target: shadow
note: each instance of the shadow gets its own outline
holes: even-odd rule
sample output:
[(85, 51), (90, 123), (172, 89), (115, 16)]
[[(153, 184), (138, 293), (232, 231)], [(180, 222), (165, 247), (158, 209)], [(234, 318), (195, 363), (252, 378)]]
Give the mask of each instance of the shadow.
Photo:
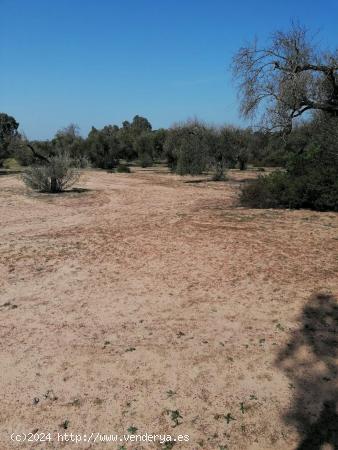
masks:
[(78, 187), (74, 187), (74, 188), (69, 189), (59, 192), (44, 192), (34, 191), (32, 190), (28, 192), (28, 195), (35, 197), (44, 198), (53, 198), (76, 195), (79, 194), (85, 194), (94, 190), (92, 189), (82, 188)]
[(210, 178), (206, 178), (208, 179), (204, 179), (188, 180), (187, 180), (183, 182), (187, 184), (191, 184), (204, 183), (214, 181)]
[(311, 296), (304, 308), (301, 317), (301, 327), (293, 333), (293, 337), (278, 357), (277, 366), (283, 370), (290, 379), (289, 387), (294, 391), (293, 402), (289, 412), (284, 416), (286, 423), (296, 426), (301, 436), (301, 442), (296, 450), (320, 450), (324, 444), (331, 449), (338, 450), (338, 419), (337, 408), (338, 394), (337, 383), (338, 363), (337, 359), (338, 353), (338, 301), (333, 295), (326, 293), (318, 293)]
[(64, 191), (65, 194), (70, 193), (70, 194), (73, 193), (83, 193), (92, 191), (92, 189), (82, 188), (72, 188), (72, 189)]
[(185, 183), (189, 184), (202, 183), (211, 183), (209, 182), (216, 183), (223, 183), (227, 182), (236, 183), (247, 183), (254, 180), (253, 178), (243, 178), (239, 180), (238, 180), (230, 175), (226, 175), (228, 176), (223, 180), (215, 180), (212, 178), (199, 178), (196, 180), (189, 180), (182, 182)]
[(244, 178), (240, 179), (236, 179), (232, 180), (238, 183), (249, 183), (255, 181), (255, 178)]
[(0, 176), (13, 175), (22, 173), (22, 170), (12, 170), (0, 169)]

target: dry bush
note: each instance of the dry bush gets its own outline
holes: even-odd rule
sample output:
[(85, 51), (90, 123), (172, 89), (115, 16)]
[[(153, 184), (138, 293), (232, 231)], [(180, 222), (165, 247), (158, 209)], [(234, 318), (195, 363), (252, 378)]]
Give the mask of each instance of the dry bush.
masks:
[(45, 164), (29, 167), (22, 176), (24, 183), (31, 188), (40, 192), (59, 193), (71, 187), (79, 180), (81, 173), (79, 168), (80, 164), (69, 156), (67, 153), (61, 153), (57, 155), (50, 157), (48, 162), (43, 162)]

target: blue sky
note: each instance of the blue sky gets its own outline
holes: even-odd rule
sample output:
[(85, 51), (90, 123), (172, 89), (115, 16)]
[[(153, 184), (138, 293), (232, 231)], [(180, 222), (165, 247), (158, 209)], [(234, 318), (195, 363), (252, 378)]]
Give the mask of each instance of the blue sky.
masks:
[(72, 122), (80, 126), (82, 134), (86, 135), (92, 125), (100, 127), (110, 123), (119, 124), (137, 114), (147, 117), (155, 128), (169, 126), (174, 122), (195, 116), (213, 123), (241, 123), (238, 113), (235, 88), (229, 69), (233, 53), (244, 43), (256, 36), (265, 40), (274, 29), (286, 29), (292, 19), (298, 20), (315, 32), (319, 31), (318, 39), (324, 47), (338, 46), (338, 0), (317, 1), (215, 0), (0, 0), (0, 111), (13, 115), (29, 138), (51, 138), (58, 129)]

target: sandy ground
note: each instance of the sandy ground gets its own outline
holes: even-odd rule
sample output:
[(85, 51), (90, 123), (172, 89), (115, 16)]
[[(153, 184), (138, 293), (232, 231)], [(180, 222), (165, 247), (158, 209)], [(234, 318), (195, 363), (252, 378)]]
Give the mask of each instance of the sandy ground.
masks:
[[(30, 193), (16, 176), (0, 176), (1, 241), (0, 278), (0, 347), (1, 369), (0, 449), (12, 448), (161, 449), (263, 450), (288, 449), (332, 448), (338, 438), (337, 401), (338, 305), (338, 214), (311, 211), (253, 210), (237, 207), (238, 192), (245, 179), (255, 176), (254, 172), (240, 173), (233, 170), (227, 183), (216, 183), (168, 174), (161, 169), (149, 169), (127, 174), (112, 174), (96, 171), (88, 172), (78, 185), (88, 190), (56, 196)], [(83, 442), (79, 444), (57, 442), (55, 435), (70, 432), (88, 436), (92, 433), (189, 435), (189, 442), (167, 444)], [(13, 443), (9, 436), (13, 433), (51, 433), (54, 441), (47, 443)]]

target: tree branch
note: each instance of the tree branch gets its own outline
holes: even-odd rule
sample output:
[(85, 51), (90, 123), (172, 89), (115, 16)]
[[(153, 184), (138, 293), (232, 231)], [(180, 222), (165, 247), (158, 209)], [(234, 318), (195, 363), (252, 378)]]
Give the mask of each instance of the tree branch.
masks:
[(37, 152), (36, 151), (31, 144), (27, 143), (26, 144), (26, 145), (32, 152), (34, 156), (42, 161), (49, 163), (50, 163), (49, 159), (46, 157), (42, 155)]

